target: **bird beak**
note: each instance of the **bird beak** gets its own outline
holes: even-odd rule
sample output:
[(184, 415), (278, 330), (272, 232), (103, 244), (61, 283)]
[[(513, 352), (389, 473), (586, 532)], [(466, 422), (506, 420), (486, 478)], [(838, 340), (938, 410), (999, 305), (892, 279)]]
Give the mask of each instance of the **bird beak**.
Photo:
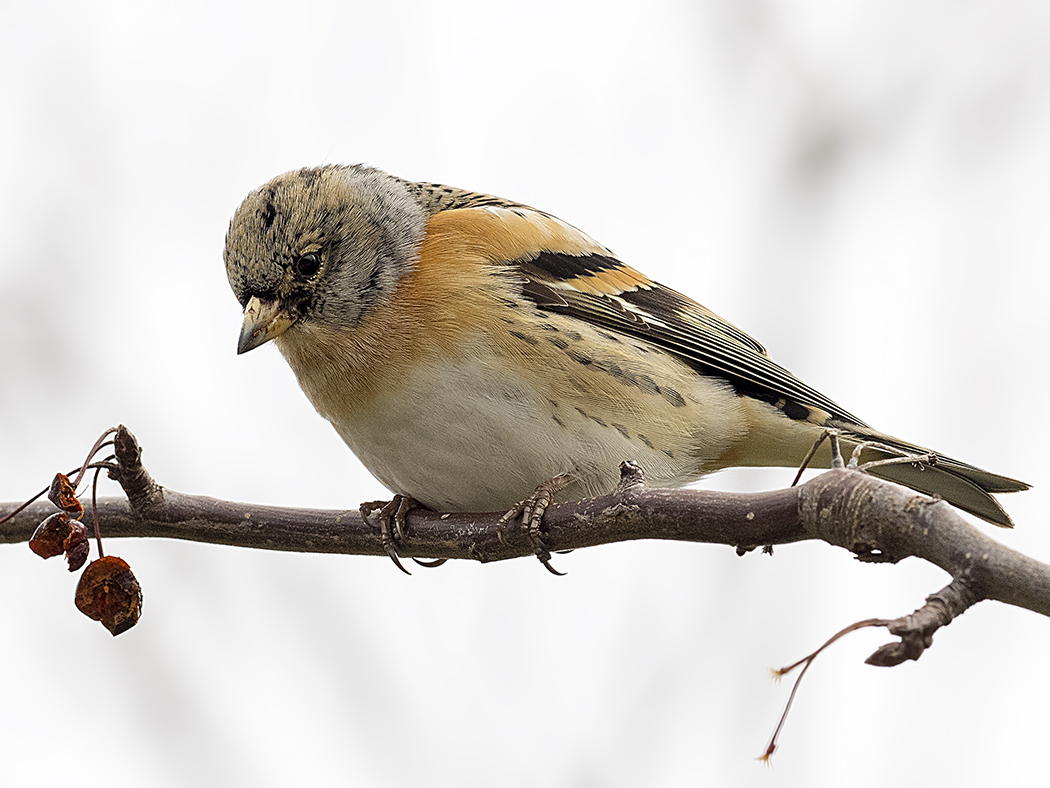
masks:
[(237, 353), (242, 354), (260, 346), (284, 333), (295, 321), (284, 312), (277, 301), (264, 301), (253, 295), (244, 309), (244, 318), (237, 346)]

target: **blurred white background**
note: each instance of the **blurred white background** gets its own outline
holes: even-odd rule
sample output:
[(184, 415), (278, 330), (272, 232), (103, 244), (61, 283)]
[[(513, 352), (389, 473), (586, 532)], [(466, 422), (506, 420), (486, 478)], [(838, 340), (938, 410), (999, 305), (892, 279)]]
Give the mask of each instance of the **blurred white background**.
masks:
[[(1050, 158), (1050, 5), (1037, 2), (650, 2), (646, 4), (555, 2), (184, 3), (8, 3), (0, 33), (0, 288), (5, 336), (0, 352), (0, 500), (19, 500), (77, 462), (102, 428), (123, 421), (140, 437), (153, 476), (174, 489), (260, 503), (348, 508), (385, 494), (311, 408), (275, 348), (235, 356), (240, 317), (220, 257), (228, 219), (248, 190), (298, 166), (363, 161), (402, 176), (486, 191), (541, 207), (584, 229), (656, 279), (685, 291), (756, 336), (784, 366), (879, 428), (1035, 485), (1034, 491), (1002, 499), (1019, 526), (993, 536), (1040, 559), (1050, 559), (1045, 360)], [(922, 661), (886, 671), (861, 664), (886, 634), (862, 632), (831, 649), (808, 675), (771, 771), (756, 763), (788, 694), (765, 670), (795, 660), (852, 620), (909, 613), (948, 578), (914, 559), (897, 566), (861, 566), (843, 551), (812, 543), (739, 559), (729, 547), (644, 543), (610, 546), (556, 558), (567, 578), (553, 578), (531, 559), (486, 566), (458, 563), (405, 577), (385, 559), (269, 553), (175, 542), (111, 541), (108, 549), (130, 560), (146, 591), (143, 621), (116, 640), (71, 605), (76, 578), (18, 545), (0, 546), (0, 780), (4, 785), (719, 786), (881, 786), (890, 783), (1045, 785), (1050, 620), (987, 602), (942, 631)], [(705, 485), (757, 490), (788, 484), (790, 471), (723, 472)]]

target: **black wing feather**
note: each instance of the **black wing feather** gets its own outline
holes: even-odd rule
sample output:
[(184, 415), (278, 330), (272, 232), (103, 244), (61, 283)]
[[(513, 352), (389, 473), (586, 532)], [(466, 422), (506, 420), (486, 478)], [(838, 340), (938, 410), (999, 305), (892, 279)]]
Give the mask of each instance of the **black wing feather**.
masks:
[(816, 406), (837, 419), (861, 426), (868, 425), (771, 360), (761, 345), (738, 329), (679, 293), (657, 284), (604, 294), (589, 292), (593, 287), (578, 289), (574, 282), (583, 284), (583, 277), (600, 278), (614, 260), (606, 255), (576, 255), (568, 266), (562, 253), (543, 252), (519, 266), (526, 279), (522, 293), (546, 309), (581, 319), (609, 330), (650, 342), (678, 356), (702, 374), (724, 376), (738, 389), (772, 402), (787, 400), (802, 405)]

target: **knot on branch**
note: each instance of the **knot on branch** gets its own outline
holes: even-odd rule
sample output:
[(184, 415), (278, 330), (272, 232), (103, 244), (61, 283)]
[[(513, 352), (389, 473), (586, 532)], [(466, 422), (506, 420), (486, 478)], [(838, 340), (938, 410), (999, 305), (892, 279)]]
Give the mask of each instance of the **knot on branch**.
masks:
[(163, 499), (163, 488), (155, 482), (142, 463), (141, 458), (142, 450), (136, 438), (125, 425), (118, 425), (114, 439), (114, 452), (117, 466), (109, 470), (109, 476), (121, 485), (133, 510), (140, 513), (158, 505)]
[(956, 617), (977, 601), (977, 596), (963, 580), (955, 579), (945, 588), (927, 598), (924, 606), (913, 613), (896, 619), (882, 622), (890, 633), (899, 637), (901, 641), (883, 645), (867, 658), (866, 663), (870, 665), (892, 667), (908, 660), (917, 660), (925, 650), (932, 646), (934, 633), (940, 628), (948, 624)]
[(632, 492), (645, 488), (646, 484), (643, 471), (641, 467), (637, 462), (630, 460), (625, 460), (619, 465), (620, 474), (620, 478), (614, 491), (614, 495), (621, 498), (626, 497)]

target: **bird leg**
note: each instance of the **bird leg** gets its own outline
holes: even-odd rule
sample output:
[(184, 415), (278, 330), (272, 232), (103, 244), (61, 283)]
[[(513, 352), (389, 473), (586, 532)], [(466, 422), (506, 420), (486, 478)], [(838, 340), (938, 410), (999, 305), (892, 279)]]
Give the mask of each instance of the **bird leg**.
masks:
[(497, 532), (501, 542), (506, 543), (504, 534), (509, 524), (520, 516), (522, 520), (522, 529), (528, 538), (536, 556), (550, 573), (561, 576), (565, 574), (554, 569), (551, 563), (551, 553), (542, 540), (541, 533), (542, 521), (546, 510), (557, 494), (574, 480), (572, 473), (563, 473), (538, 485), (531, 496), (521, 501), (501, 517), (497, 524)]

